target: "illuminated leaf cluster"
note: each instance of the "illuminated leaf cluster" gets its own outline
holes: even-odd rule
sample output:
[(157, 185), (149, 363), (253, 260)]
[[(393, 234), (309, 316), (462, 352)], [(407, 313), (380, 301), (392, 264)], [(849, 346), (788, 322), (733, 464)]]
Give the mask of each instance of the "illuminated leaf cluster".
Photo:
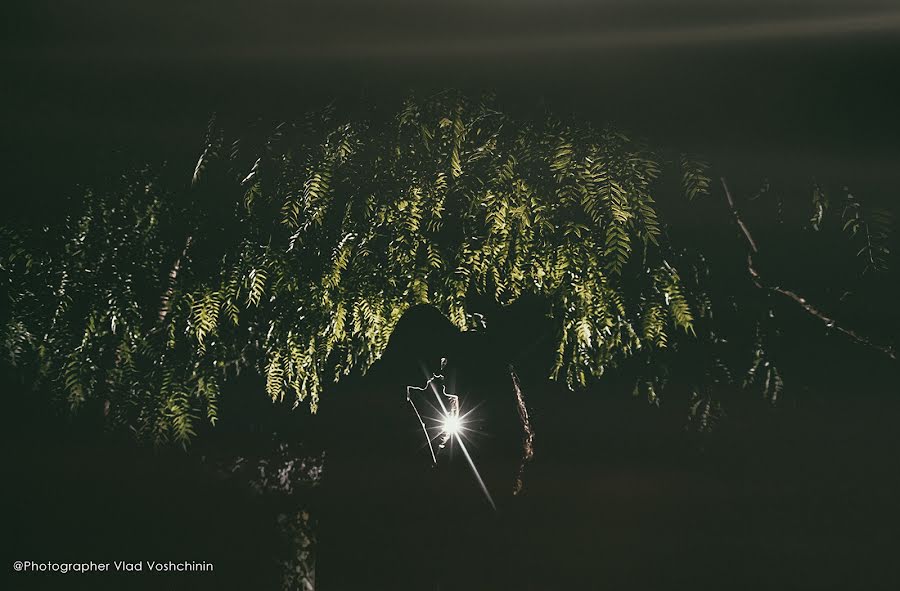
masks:
[[(689, 288), (681, 276), (690, 271), (668, 243), (655, 202), (667, 177), (691, 199), (709, 193), (708, 165), (687, 156), (670, 161), (620, 132), (556, 120), (518, 121), (496, 110), (491, 103), (445, 94), (425, 100), (408, 99), (393, 116), (343, 120), (330, 109), (262, 134), (231, 137), (213, 121), (189, 183), (165, 181), (147, 169), (130, 173), (106, 189), (86, 193), (75, 214), (36, 235), (4, 229), (2, 274), (12, 311), (4, 326), (5, 355), (17, 365), (33, 362), (43, 380), (76, 408), (94, 400), (111, 420), (155, 441), (188, 441), (202, 422), (216, 422), (219, 393), (228, 377), (247, 368), (261, 376), (264, 391), (274, 402), (287, 398), (316, 411), (325, 385), (353, 371), (364, 372), (382, 355), (403, 312), (420, 303), (434, 306), (462, 331), (475, 327), (481, 312), (474, 303), (486, 298), (505, 306), (530, 293), (547, 301), (558, 329), (552, 375), (571, 387), (584, 386), (624, 359), (669, 350), (676, 339), (694, 339), (696, 319), (709, 316), (710, 302), (695, 280)], [(861, 237), (859, 216), (847, 209), (847, 231)], [(769, 397), (781, 391), (778, 373), (764, 377)], [(649, 378), (638, 389), (656, 398), (660, 380)], [(873, 265), (879, 253), (868, 247)]]

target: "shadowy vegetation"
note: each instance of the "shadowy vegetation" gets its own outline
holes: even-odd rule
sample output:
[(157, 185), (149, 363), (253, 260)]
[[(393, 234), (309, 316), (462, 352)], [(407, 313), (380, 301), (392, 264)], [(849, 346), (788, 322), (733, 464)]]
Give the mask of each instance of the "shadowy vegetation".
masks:
[(9, 312), (3, 318), (4, 355), (74, 410), (97, 413), (105, 423), (158, 443), (185, 442), (219, 419), (219, 396), (225, 382), (240, 372), (255, 372), (268, 397), (317, 410), (324, 387), (351, 372), (365, 372), (382, 354), (398, 321), (408, 309), (421, 303), (435, 307), (460, 330), (476, 330), (491, 322), (489, 311), (532, 295), (546, 304), (555, 329), (551, 376), (572, 388), (583, 388), (612, 369), (654, 404), (672, 380), (694, 393), (688, 411), (698, 429), (708, 429), (722, 412), (716, 391), (732, 383), (777, 401), (785, 384), (777, 353), (783, 329), (840, 333), (876, 355), (895, 355), (878, 330), (878, 307), (847, 313), (845, 303), (863, 295), (889, 263), (890, 214), (868, 208), (846, 188), (835, 190), (809, 183), (808, 198), (786, 204), (778, 186), (734, 198), (709, 164), (689, 155), (658, 151), (620, 131), (553, 117), (521, 122), (503, 113), (491, 99), (476, 100), (449, 93), (410, 99), (388, 115), (372, 105), (366, 117), (324, 108), (295, 122), (228, 128), (212, 119), (191, 179), (182, 164), (132, 170), (85, 189), (62, 218), (38, 229), (4, 225), (0, 279)]

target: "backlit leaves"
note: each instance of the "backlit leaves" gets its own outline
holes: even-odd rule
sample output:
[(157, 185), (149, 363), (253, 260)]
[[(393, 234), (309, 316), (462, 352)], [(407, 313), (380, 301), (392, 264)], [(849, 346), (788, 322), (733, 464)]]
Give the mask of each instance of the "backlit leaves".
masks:
[(889, 236), (892, 226), (892, 215), (886, 210), (874, 208), (864, 209), (859, 202), (852, 194), (845, 190), (845, 204), (842, 214), (843, 230), (850, 237), (856, 248), (856, 256), (863, 266), (863, 273), (882, 271), (886, 269), (890, 251), (887, 246)]
[(710, 186), (709, 165), (704, 161), (696, 158), (688, 154), (682, 154), (680, 161), (682, 180), (682, 190), (687, 197), (692, 200), (699, 196), (709, 195)]
[[(661, 226), (654, 204), (661, 174), (660, 157), (621, 133), (550, 119), (538, 127), (514, 121), (483, 102), (446, 94), (427, 100), (409, 99), (395, 116), (376, 122), (343, 120), (332, 110), (313, 113), (297, 124), (279, 123), (263, 142), (229, 135), (212, 121), (187, 194), (172, 195), (147, 182), (147, 172), (135, 175), (110, 192), (85, 199), (85, 212), (55, 229), (59, 242), (46, 252), (17, 254), (17, 267), (4, 263), (4, 281), (13, 286), (16, 310), (4, 333), (8, 354), (16, 360), (39, 348), (45, 376), (59, 376), (60, 391), (73, 406), (92, 399), (109, 401), (109, 419), (153, 440), (185, 442), (218, 417), (218, 391), (231, 373), (249, 368), (259, 376), (259, 389), (274, 401), (291, 400), (315, 411), (325, 384), (353, 371), (363, 372), (381, 356), (400, 317), (414, 304), (432, 304), (462, 331), (482, 327), (485, 319), (472, 303), (485, 296), (507, 306), (529, 293), (548, 301), (559, 329), (554, 375), (572, 387), (584, 386), (621, 361), (640, 352), (668, 347), (676, 335), (692, 331), (694, 315), (677, 269), (661, 261)], [(693, 163), (685, 182), (692, 195), (709, 190), (703, 167)], [(163, 293), (168, 313), (158, 315)], [(183, 266), (172, 276), (172, 261)], [(31, 276), (21, 268), (28, 259)]]

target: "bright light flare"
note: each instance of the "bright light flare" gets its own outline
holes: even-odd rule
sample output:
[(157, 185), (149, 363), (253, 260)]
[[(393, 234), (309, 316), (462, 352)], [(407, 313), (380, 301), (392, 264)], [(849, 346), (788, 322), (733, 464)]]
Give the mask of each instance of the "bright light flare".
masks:
[[(439, 446), (442, 450), (449, 440), (455, 440), (466, 459), (474, 476), (491, 507), (496, 511), (496, 506), (464, 442), (465, 424), (465, 417), (476, 409), (473, 408), (461, 416), (458, 396), (447, 393), (443, 384), (444, 376), (440, 374), (433, 374), (424, 387), (407, 386), (406, 398), (412, 407), (418, 419), (434, 464), (438, 464), (432, 441), (440, 436), (443, 440)], [(440, 410), (429, 404), (442, 418), (435, 420), (441, 427), (431, 427), (432, 430), (440, 429), (439, 434), (433, 438), (429, 435), (427, 427), (412, 397), (412, 391), (431, 391), (440, 407)], [(444, 397), (450, 401), (450, 408), (444, 403)], [(436, 381), (442, 383), (439, 390)]]
[(462, 418), (449, 412), (443, 419), (442, 426), (443, 433), (452, 436), (458, 436), (463, 430), (463, 423)]

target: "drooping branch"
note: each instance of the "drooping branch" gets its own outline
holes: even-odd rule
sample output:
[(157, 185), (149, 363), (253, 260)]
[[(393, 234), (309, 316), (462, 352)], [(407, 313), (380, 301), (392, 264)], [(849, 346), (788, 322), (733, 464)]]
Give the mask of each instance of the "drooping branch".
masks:
[(896, 359), (896, 353), (892, 347), (878, 344), (863, 336), (853, 330), (840, 325), (833, 319), (823, 313), (811, 304), (803, 297), (792, 291), (781, 288), (773, 285), (770, 289), (787, 297), (793, 300), (808, 313), (822, 321), (830, 328), (837, 330), (858, 344), (864, 345), (879, 351), (892, 359)]
[(731, 212), (748, 245), (748, 254), (747, 259), (748, 271), (756, 287), (779, 294), (793, 301), (811, 316), (823, 322), (827, 327), (838, 331), (857, 344), (865, 346), (877, 351), (895, 360), (896, 353), (893, 347), (879, 344), (851, 329), (843, 326), (812, 304), (804, 297), (794, 291), (766, 283), (754, 265), (753, 255), (758, 253), (759, 249), (748, 228), (741, 217), (725, 178), (721, 176), (720, 181)]
[(534, 431), (531, 424), (528, 411), (521, 388), (519, 380), (513, 366), (511, 364), (509, 368), (517, 403), (517, 407), (521, 424), (523, 429), (522, 456), (513, 490), (513, 495), (518, 495), (523, 489), (523, 480), (525, 465), (533, 458), (534, 452)]

